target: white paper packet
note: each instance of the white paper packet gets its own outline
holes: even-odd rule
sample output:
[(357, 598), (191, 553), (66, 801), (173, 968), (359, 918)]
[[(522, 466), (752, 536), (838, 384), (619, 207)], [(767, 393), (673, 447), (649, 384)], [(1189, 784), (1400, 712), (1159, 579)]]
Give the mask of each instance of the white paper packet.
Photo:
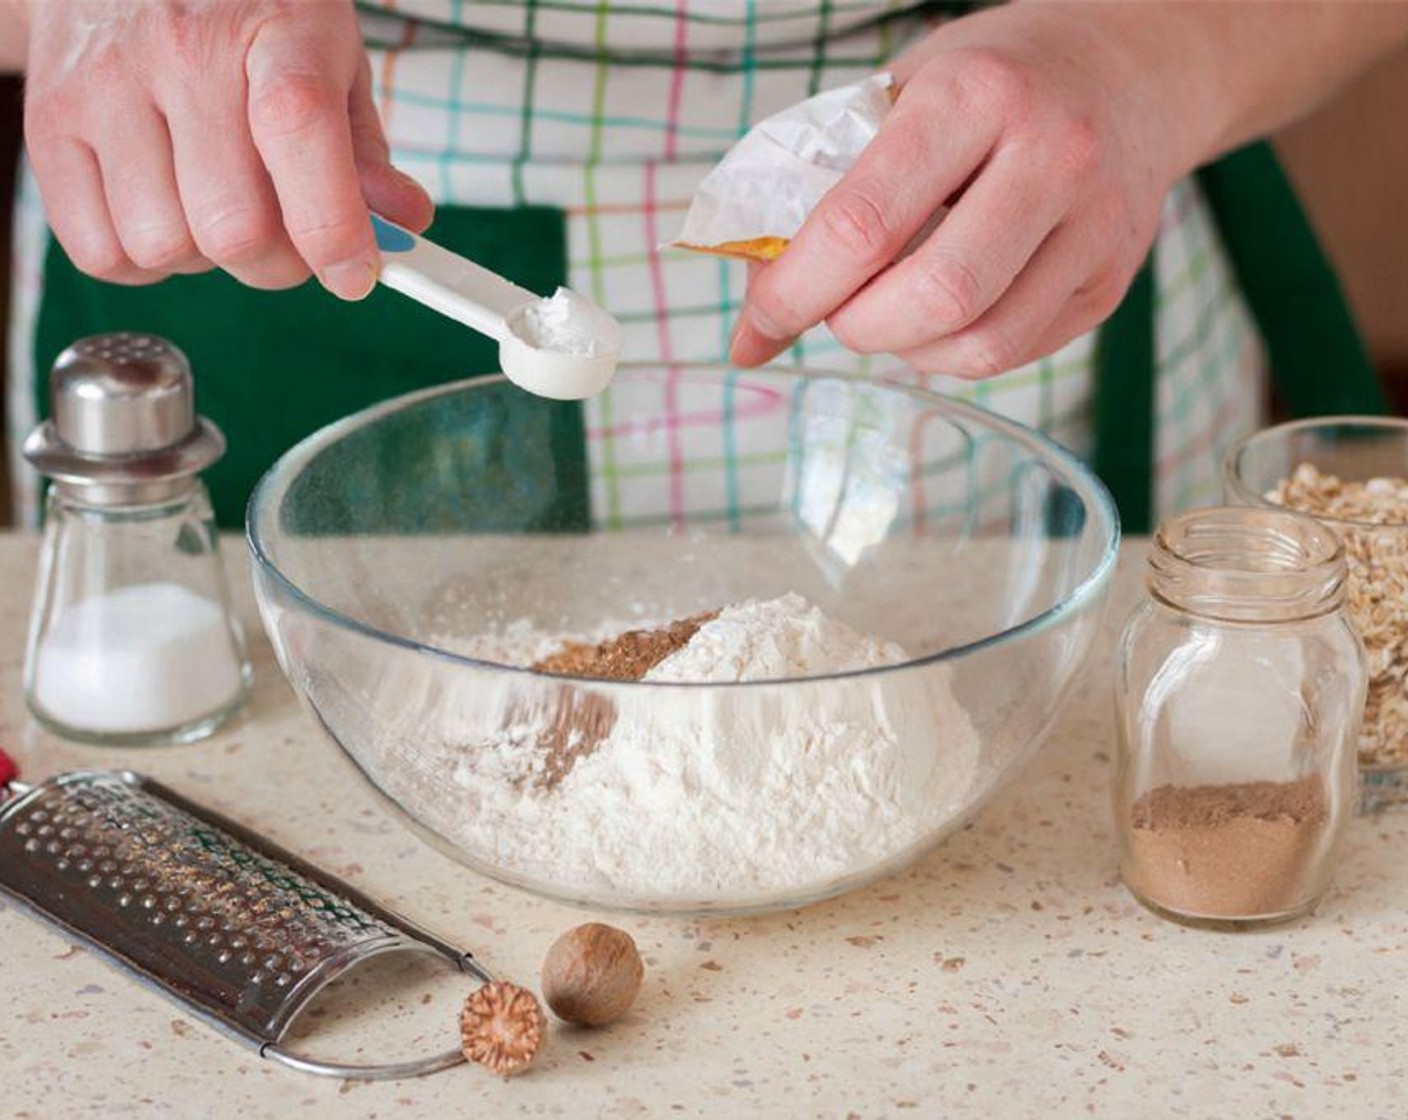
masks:
[(760, 122), (738, 141), (700, 183), (674, 246), (713, 254), (770, 261), (778, 257), (820, 200), (854, 164), (862, 149), (873, 139), (893, 102), (893, 77), (884, 73), (813, 96)]

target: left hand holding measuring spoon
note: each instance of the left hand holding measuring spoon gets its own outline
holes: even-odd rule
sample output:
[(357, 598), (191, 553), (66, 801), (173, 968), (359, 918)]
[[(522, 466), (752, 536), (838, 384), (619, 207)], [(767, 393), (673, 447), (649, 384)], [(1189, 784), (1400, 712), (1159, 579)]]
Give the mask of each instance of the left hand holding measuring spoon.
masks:
[(620, 323), (600, 306), (564, 287), (549, 298), (540, 297), (476, 263), (374, 214), (372, 222), (381, 261), (379, 282), (499, 342), (499, 359), (504, 374), (518, 386), (536, 395), (561, 400), (584, 399), (604, 390), (613, 377), (624, 337)]

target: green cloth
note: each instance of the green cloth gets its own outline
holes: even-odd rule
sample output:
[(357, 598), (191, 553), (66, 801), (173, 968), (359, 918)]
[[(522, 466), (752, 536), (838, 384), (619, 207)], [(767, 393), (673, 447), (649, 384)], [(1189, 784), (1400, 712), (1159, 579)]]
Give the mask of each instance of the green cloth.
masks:
[(1276, 389), (1294, 417), (1336, 414), (1384, 414), (1389, 405), (1371, 360), (1350, 313), (1339, 282), (1270, 145), (1261, 142), (1239, 150), (1198, 172), (1198, 180), (1209, 202), (1241, 288), (1265, 340)]
[[(45, 264), (45, 286), (34, 340), (36, 369), (47, 370), (63, 347), (86, 335), (117, 330), (146, 331), (169, 338), (187, 353), (195, 373), (198, 410), (221, 426), (230, 444), (225, 458), (205, 474), (220, 525), (241, 527), (251, 488), (279, 455), (320, 427), (381, 400), (422, 388), (499, 369), (495, 343), (403, 296), (380, 287), (358, 304), (343, 303), (311, 281), (291, 291), (269, 292), (247, 288), (221, 272), (173, 277), (146, 289), (105, 284), (80, 274), (53, 240)], [(496, 428), (514, 439), (476, 442), (467, 430), (460, 468), (519, 479), (545, 497), (537, 517), (513, 516), (520, 530), (536, 522), (559, 528), (586, 525), (585, 438), (579, 406), (546, 401), (523, 393), (497, 395), (513, 411), (512, 424)], [(565, 215), (552, 208), (522, 208), (511, 211), (442, 207), (428, 236), (533, 290), (549, 294), (566, 279)], [(409, 529), (435, 514), (415, 508), (410, 495), (379, 487), (373, 500), (387, 504)], [(477, 495), (501, 488), (465, 486), (463, 516), (488, 527), (497, 523), (495, 509), (473, 507)], [(42, 380), (37, 388), (41, 415), (47, 414), (47, 392)]]
[[(1388, 410), (1384, 392), (1352, 318), (1336, 276), (1269, 144), (1252, 143), (1197, 172), (1234, 272), (1265, 344), (1273, 386), (1293, 417), (1350, 413), (1381, 414)], [(1146, 533), (1153, 529), (1155, 436), (1153, 429), (1157, 319), (1151, 255), (1113, 316), (1102, 326), (1096, 349), (1097, 387), (1094, 464), (1114, 496), (1125, 532)]]
[(1102, 326), (1095, 345), (1094, 467), (1113, 495), (1125, 532), (1147, 532), (1152, 520), (1155, 394), (1154, 390), (1156, 305), (1153, 256), (1152, 252), (1135, 278), (1115, 314)]

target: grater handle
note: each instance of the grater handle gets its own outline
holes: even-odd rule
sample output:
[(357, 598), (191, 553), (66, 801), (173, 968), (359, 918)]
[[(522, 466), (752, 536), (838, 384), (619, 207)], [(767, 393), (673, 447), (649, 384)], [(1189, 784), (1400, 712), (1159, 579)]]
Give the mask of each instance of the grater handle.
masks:
[[(398, 1080), (434, 1073), (464, 1062), (466, 1057), (459, 1048), (420, 1058), (400, 1062), (343, 1064), (299, 1055), (284, 1048), (277, 1042), (266, 1042), (257, 1047), (260, 1058), (268, 1058), (297, 1071), (349, 1080)], [(493, 976), (471, 956), (425, 934), (428, 950), (449, 960), (462, 972), (468, 973), (484, 983), (492, 982)]]
[(276, 1044), (266, 1044), (259, 1049), (260, 1056), (272, 1059), (289, 1068), (303, 1072), (352, 1080), (390, 1080), (405, 1079), (437, 1072), (464, 1062), (464, 1055), (460, 1049), (449, 1050), (434, 1056), (397, 1063), (373, 1064), (338, 1064), (304, 1057), (288, 1052)]

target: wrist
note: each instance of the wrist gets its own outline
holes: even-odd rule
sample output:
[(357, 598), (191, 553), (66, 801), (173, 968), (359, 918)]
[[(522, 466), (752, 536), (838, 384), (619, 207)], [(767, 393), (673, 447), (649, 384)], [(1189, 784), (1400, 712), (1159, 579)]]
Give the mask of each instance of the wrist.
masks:
[(1122, 25), (1132, 70), (1126, 77), (1132, 89), (1143, 84), (1154, 91), (1181, 175), (1233, 148), (1273, 132), (1309, 113), (1365, 69), (1408, 42), (1408, 4), (1353, 4), (1307, 1), (1295, 4), (1185, 3), (1151, 0), (1137, 4), (1101, 5), (1103, 18)]
[(1124, 115), (1139, 134), (1133, 138), (1139, 150), (1145, 152), (1158, 177), (1167, 187), (1223, 150), (1224, 139), (1234, 131), (1233, 98), (1216, 39), (1208, 35), (1198, 18), (1198, 9), (1205, 5), (1149, 2), (1136, 4), (1116, 3), (1073, 4), (1064, 16), (1090, 22), (1092, 42), (1100, 52), (1111, 98), (1127, 106)]

